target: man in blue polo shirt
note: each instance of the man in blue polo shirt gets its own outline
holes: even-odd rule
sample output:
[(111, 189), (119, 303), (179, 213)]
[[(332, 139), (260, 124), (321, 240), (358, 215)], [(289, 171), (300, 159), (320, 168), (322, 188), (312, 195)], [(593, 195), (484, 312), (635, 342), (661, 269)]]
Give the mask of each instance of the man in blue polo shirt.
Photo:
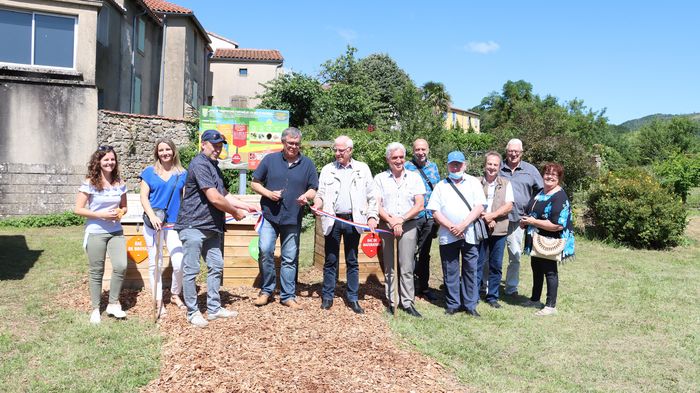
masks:
[(514, 196), (514, 204), (509, 216), (509, 226), (506, 241), (509, 258), (509, 262), (506, 273), (505, 294), (509, 296), (516, 296), (518, 292), (520, 260), (523, 247), (523, 239), (524, 231), (519, 224), (520, 218), (525, 215), (527, 205), (534, 195), (543, 189), (543, 180), (538, 170), (532, 165), (522, 160), (523, 148), (522, 140), (512, 138), (508, 143), (506, 149), (506, 159), (501, 165), (499, 175), (510, 182)]
[(291, 126), (283, 131), (281, 137), (283, 151), (265, 155), (254, 173), (251, 188), (260, 195), (264, 221), (260, 233), (259, 243), (260, 253), (260, 267), (262, 274), (262, 288), (259, 296), (254, 302), (256, 306), (263, 306), (270, 302), (276, 285), (276, 275), (274, 257), (275, 242), (279, 235), (281, 244), (280, 291), (280, 303), (295, 310), (303, 308), (296, 300), (295, 294), (298, 257), (299, 239), (304, 206), (315, 197), (318, 186), (318, 175), (316, 167), (310, 159), (300, 154), (301, 131)]
[(207, 130), (201, 136), (201, 152), (193, 158), (189, 166), (184, 190), (184, 195), (174, 229), (178, 232), (183, 248), (183, 294), (186, 307), (188, 320), (197, 327), (205, 327), (208, 323), (200, 313), (197, 303), (197, 292), (195, 280), (200, 270), (200, 255), (204, 256), (208, 268), (207, 283), (207, 302), (208, 320), (235, 317), (238, 313), (221, 307), (219, 291), (223, 270), (223, 236), (225, 220), (225, 212), (231, 213), (237, 219), (244, 217), (246, 212), (259, 211), (256, 207), (239, 200), (225, 190), (222, 172), (218, 166), (218, 159), (226, 140), (217, 130)]
[[(422, 297), (429, 301), (434, 301), (438, 299), (432, 292), (429, 287), (430, 261), (430, 254), (433, 236), (436, 236), (439, 224), (434, 223), (432, 211), (426, 209), (421, 211), (416, 217), (417, 237), (417, 242), (415, 256), (415, 268), (414, 272), (415, 280), (415, 292), (416, 296)], [(440, 175), (436, 163), (428, 160), (429, 148), (428, 142), (424, 139), (417, 139), (413, 144), (413, 159), (405, 164), (405, 169), (419, 173), (423, 181), (426, 191), (424, 202), (424, 207), (428, 205), (433, 188), (440, 182)]]

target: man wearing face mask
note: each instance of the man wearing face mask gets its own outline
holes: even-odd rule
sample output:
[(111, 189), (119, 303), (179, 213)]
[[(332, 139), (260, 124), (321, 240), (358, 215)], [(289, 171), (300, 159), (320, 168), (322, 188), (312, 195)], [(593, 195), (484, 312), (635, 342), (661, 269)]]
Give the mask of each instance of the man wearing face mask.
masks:
[(463, 153), (459, 151), (454, 151), (448, 154), (448, 178), (438, 183), (433, 192), (427, 208), (432, 211), (434, 219), (440, 226), (438, 233), (440, 252), (443, 268), (445, 289), (446, 315), (452, 315), (463, 309), (469, 314), (475, 317), (481, 316), (476, 309), (478, 298), (477, 268), (479, 243), (476, 239), (473, 223), (483, 212), (486, 199), (479, 180), (464, 173), (466, 166), (466, 161)]

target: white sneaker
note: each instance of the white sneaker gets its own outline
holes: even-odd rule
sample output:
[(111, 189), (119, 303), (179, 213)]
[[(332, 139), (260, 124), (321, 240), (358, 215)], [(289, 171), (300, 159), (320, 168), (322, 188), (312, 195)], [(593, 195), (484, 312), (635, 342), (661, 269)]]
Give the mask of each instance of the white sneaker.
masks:
[(90, 317), (90, 323), (94, 325), (100, 324), (101, 320), (101, 316), (99, 308), (93, 310)]
[(116, 318), (125, 318), (127, 314), (122, 310), (121, 306), (118, 302), (117, 304), (108, 304), (106, 311), (107, 314), (112, 316)]
[(204, 319), (202, 315), (198, 310), (197, 312), (190, 317), (188, 317), (189, 322), (193, 325), (197, 327), (202, 328), (206, 327), (208, 324), (207, 320)]
[(547, 307), (547, 306), (542, 309), (536, 312), (535, 315), (538, 316), (548, 316), (556, 314), (557, 312), (556, 308), (552, 307)]
[(221, 307), (217, 312), (213, 314), (209, 314), (207, 318), (210, 321), (221, 318), (232, 318), (237, 316), (239, 312), (225, 309), (226, 308)]

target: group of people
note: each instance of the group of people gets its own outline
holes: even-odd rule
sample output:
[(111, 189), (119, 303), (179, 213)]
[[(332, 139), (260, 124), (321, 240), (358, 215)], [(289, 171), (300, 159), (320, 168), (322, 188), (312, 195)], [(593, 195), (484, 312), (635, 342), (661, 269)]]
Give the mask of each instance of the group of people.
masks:
[[(413, 143), (412, 160), (406, 161), (406, 148), (399, 142), (390, 143), (385, 150), (388, 169), (373, 176), (367, 164), (353, 159), (353, 140), (343, 135), (334, 140), (335, 161), (324, 166), (319, 175), (314, 163), (300, 152), (302, 132), (292, 126), (282, 131), (282, 151), (266, 155), (253, 173), (252, 190), (261, 195), (260, 208), (239, 199), (226, 190), (218, 159), (226, 140), (217, 130), (206, 130), (201, 137), (201, 152), (193, 158), (187, 170), (182, 167), (175, 144), (169, 138), (156, 141), (153, 164), (141, 172), (140, 198), (150, 225), (144, 231), (149, 257), (149, 277), (161, 316), (165, 311), (162, 298), (162, 281), (155, 267), (161, 265), (157, 248), (166, 245), (173, 270), (170, 302), (187, 312), (188, 322), (202, 328), (214, 319), (234, 317), (237, 313), (222, 307), (219, 293), (223, 269), (223, 236), (226, 212), (238, 220), (253, 212), (263, 215), (259, 241), (259, 264), (263, 285), (253, 304), (261, 307), (273, 302), (277, 281), (274, 253), (278, 236), (281, 244), (279, 303), (296, 311), (303, 306), (295, 299), (302, 217), (307, 203), (320, 218), (325, 244), (321, 308), (328, 311), (333, 305), (342, 239), (347, 269), (346, 304), (354, 313), (365, 313), (359, 302), (359, 276), (358, 251), (361, 234), (366, 230), (378, 233), (381, 239), (380, 261), (384, 272), (387, 312), (393, 315), (398, 309), (414, 317), (422, 317), (414, 305), (416, 295), (431, 301), (438, 299), (429, 286), (431, 239), (438, 237), (443, 274), (446, 314), (452, 315), (462, 310), (476, 317), (480, 292), (488, 305), (498, 309), (504, 249), (508, 248), (509, 262), (505, 283), (505, 295), (517, 296), (521, 252), (529, 253), (535, 233), (566, 240), (559, 260), (574, 256), (570, 202), (560, 185), (565, 171), (556, 162), (545, 165), (542, 176), (532, 165), (522, 161), (522, 142), (514, 138), (507, 145), (505, 162), (497, 151), (486, 152), (483, 176), (477, 178), (466, 174), (467, 160), (460, 150), (447, 155), (447, 176), (441, 180), (437, 164), (429, 159), (429, 143), (421, 138)], [(100, 301), (106, 252), (110, 255), (113, 270), (106, 313), (119, 319), (126, 316), (118, 300), (126, 268), (126, 248), (120, 220), (126, 212), (126, 187), (120, 176), (116, 154), (111, 146), (99, 146), (88, 163), (88, 175), (79, 190), (74, 212), (87, 218), (84, 246), (89, 259), (89, 283), (92, 305), (90, 323), (101, 323)], [(536, 315), (555, 314), (558, 282), (557, 261), (532, 256), (533, 284), (532, 295), (525, 305), (540, 308)], [(200, 269), (200, 255), (207, 265), (207, 319), (199, 311), (195, 281)], [(545, 277), (547, 284), (546, 304), (539, 303)], [(475, 224), (487, 226), (488, 236), (481, 236)]]

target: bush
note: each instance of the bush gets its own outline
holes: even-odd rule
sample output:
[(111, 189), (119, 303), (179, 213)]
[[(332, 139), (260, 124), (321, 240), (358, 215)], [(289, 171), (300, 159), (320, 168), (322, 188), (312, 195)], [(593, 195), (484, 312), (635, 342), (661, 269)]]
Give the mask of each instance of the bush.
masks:
[(595, 233), (603, 238), (636, 248), (663, 249), (679, 244), (686, 226), (686, 218), (687, 214), (681, 201), (676, 195), (666, 189), (648, 173), (643, 170), (636, 168), (602, 175), (589, 193), (588, 204), (595, 228)]
[(63, 227), (80, 225), (84, 225), (86, 219), (71, 212), (67, 211), (65, 212), (45, 215), (23, 216), (25, 217), (7, 219), (0, 221), (0, 227), (31, 228), (56, 226), (59, 227)]
[(653, 166), (653, 170), (655, 174), (659, 179), (662, 185), (666, 186), (678, 195), (685, 203), (692, 187), (700, 186), (700, 155), (688, 155), (677, 153), (670, 156), (667, 160), (657, 161)]

